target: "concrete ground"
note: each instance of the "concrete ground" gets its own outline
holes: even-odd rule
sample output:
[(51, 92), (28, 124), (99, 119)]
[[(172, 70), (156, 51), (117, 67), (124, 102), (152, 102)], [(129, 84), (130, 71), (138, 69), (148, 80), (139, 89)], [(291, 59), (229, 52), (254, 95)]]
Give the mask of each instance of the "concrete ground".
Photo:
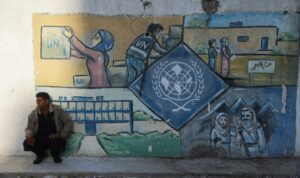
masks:
[(3, 178), (64, 178), (96, 178), (115, 177), (134, 178), (143, 177), (152, 178), (167, 177), (171, 178), (180, 177), (204, 177), (208, 178), (213, 177), (237, 177), (241, 178), (248, 177), (260, 177), (269, 178), (273, 177), (277, 178), (284, 177), (300, 178), (300, 159), (261, 159), (241, 160), (204, 158), (192, 159), (174, 159), (144, 158), (98, 158), (76, 157), (63, 158), (63, 162), (60, 164), (55, 164), (50, 156), (39, 165), (33, 165), (32, 162), (35, 157), (27, 156), (25, 157), (0, 157), (0, 177)]

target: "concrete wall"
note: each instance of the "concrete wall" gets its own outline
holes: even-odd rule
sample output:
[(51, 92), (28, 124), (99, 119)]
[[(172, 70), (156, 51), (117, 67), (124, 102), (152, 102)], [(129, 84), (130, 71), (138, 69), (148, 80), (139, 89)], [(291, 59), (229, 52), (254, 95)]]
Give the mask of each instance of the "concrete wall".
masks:
[[(0, 20), (1, 24), (0, 35), (0, 64), (0, 72), (2, 77), (0, 87), (1, 91), (0, 116), (0, 138), (1, 142), (0, 151), (0, 155), (24, 155), (28, 153), (23, 152), (22, 144), (24, 137), (24, 128), (26, 124), (26, 118), (28, 114), (35, 105), (35, 99), (34, 95), (39, 88), (35, 89), (36, 83), (36, 67), (34, 63), (34, 48), (33, 44), (34, 34), (32, 16), (35, 13), (64, 14), (85, 13), (108, 16), (128, 15), (142, 17), (145, 13), (143, 7), (143, 3), (139, 0), (100, 0), (96, 1), (76, 0), (67, 0), (63, 1), (59, 0), (49, 1), (43, 0), (37, 1), (31, 0), (26, 2), (14, 0), (8, 1), (0, 0)], [(262, 12), (280, 12), (287, 11), (290, 13), (294, 13), (299, 10), (300, 4), (298, 0), (289, 0), (282, 2), (282, 0), (259, 0), (255, 1), (243, 0), (235, 1), (237, 0), (220, 0), (220, 4), (219, 13), (230, 12), (245, 12), (249, 11)], [(152, 14), (156, 16), (169, 16), (175, 15), (182, 16), (191, 15), (195, 13), (204, 13), (202, 9), (200, 0), (151, 0), (153, 7)], [(300, 89), (297, 89), (297, 107), (291, 107), (291, 109), (297, 108), (297, 115), (295, 119), (295, 132), (293, 135), (295, 139), (295, 155), (300, 157)], [(79, 151), (83, 156), (97, 151), (84, 147)], [(63, 91), (54, 95), (57, 98), (68, 91)], [(298, 86), (300, 83), (300, 72), (298, 78)], [(186, 131), (182, 131), (182, 136)], [(92, 143), (96, 143), (95, 138)]]

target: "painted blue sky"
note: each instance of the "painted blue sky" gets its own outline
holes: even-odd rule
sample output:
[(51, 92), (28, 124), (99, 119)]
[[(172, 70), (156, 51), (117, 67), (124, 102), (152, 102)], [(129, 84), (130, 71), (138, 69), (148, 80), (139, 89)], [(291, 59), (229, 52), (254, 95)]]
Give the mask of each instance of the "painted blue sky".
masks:
[[(243, 26), (277, 26), (279, 30), (279, 33), (285, 32), (289, 32), (290, 33), (296, 38), (298, 38), (300, 29), (300, 15), (295, 13), (291, 14), (285, 14), (277, 12), (246, 12), (242, 13), (222, 13), (213, 15), (208, 27), (228, 27), (231, 22), (243, 21)], [(185, 17), (184, 26), (188, 28), (189, 21), (194, 18), (199, 19), (206, 20), (208, 15), (204, 14), (192, 14), (194, 15), (187, 16)]]

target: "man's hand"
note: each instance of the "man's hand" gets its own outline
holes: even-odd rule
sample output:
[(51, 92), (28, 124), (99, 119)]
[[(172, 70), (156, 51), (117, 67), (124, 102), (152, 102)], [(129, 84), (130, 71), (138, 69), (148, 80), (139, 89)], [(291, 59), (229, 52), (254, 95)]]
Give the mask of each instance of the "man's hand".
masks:
[(222, 142), (223, 141), (219, 140), (217, 141), (215, 146), (217, 147), (215, 148), (221, 148), (222, 146)]
[(33, 146), (35, 142), (35, 138), (32, 136), (27, 136), (26, 139), (26, 141), (28, 145)]
[(69, 39), (70, 38), (74, 35), (74, 32), (72, 28), (70, 27), (65, 27), (65, 29), (63, 31), (63, 35)]

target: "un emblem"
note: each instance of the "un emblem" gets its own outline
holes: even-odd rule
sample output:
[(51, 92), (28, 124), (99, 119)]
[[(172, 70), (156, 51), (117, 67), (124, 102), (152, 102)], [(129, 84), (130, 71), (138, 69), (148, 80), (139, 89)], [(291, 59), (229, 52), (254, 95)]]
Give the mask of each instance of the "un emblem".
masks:
[(192, 49), (185, 44), (181, 43), (149, 67), (145, 72), (143, 76), (139, 76), (136, 80), (131, 83), (129, 87), (134, 94), (150, 109), (174, 129), (178, 130), (183, 127), (186, 123), (192, 119), (202, 110), (215, 98), (221, 94), (224, 90), (228, 88), (227, 84), (213, 72), (201, 58), (201, 57), (194, 53)]
[(199, 100), (203, 91), (205, 87), (204, 80), (201, 68), (196, 62), (192, 61), (191, 66), (183, 62), (170, 62), (166, 61), (159, 64), (154, 70), (152, 84), (153, 82), (153, 89), (158, 97), (171, 103), (174, 107), (171, 111), (176, 112), (181, 110), (186, 111), (191, 111), (191, 109), (187, 106), (197, 100)]

